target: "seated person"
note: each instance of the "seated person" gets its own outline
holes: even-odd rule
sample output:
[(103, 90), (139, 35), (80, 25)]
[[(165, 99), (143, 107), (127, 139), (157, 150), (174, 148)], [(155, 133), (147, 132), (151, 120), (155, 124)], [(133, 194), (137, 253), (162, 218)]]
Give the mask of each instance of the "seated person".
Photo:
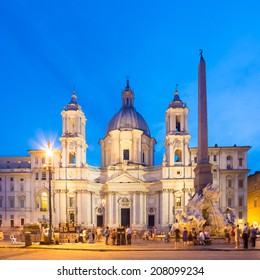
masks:
[(205, 239), (210, 239), (210, 234), (208, 230), (206, 230), (205, 229), (204, 234)]

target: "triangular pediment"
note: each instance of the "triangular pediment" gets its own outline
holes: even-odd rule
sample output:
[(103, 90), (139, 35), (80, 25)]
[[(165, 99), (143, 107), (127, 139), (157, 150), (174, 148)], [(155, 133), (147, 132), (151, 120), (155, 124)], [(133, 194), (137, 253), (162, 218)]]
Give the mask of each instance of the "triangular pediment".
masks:
[(107, 184), (114, 183), (139, 183), (137, 184), (141, 183), (145, 183), (143, 182), (127, 173), (122, 173), (124, 174), (121, 174), (107, 181)]

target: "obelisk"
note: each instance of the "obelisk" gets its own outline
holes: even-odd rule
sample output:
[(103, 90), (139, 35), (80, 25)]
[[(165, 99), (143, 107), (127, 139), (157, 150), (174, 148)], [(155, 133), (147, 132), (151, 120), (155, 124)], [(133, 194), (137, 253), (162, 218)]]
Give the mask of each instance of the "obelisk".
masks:
[(202, 50), (200, 50), (200, 61), (198, 71), (198, 146), (197, 161), (197, 165), (194, 170), (195, 174), (194, 185), (196, 193), (201, 194), (203, 189), (210, 183), (212, 184), (212, 179), (211, 166), (213, 166), (209, 163), (208, 152), (208, 135), (207, 112), (207, 104), (206, 81), (206, 66), (205, 61), (202, 54)]

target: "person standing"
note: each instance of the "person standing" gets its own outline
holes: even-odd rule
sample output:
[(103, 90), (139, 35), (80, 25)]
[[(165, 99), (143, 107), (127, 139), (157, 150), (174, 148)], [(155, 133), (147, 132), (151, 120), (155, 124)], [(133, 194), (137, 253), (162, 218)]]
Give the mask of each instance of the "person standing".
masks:
[(252, 225), (250, 232), (250, 239), (251, 247), (255, 247), (256, 243), (256, 237), (257, 231)]
[(109, 245), (108, 242), (110, 234), (109, 228), (107, 225), (105, 232), (105, 244), (108, 245)]
[(111, 235), (112, 245), (116, 245), (116, 231), (117, 230), (113, 229)]
[(129, 225), (126, 230), (127, 240), (127, 245), (131, 245), (132, 231)]
[(188, 245), (193, 245), (193, 237), (191, 229), (188, 234)]
[(235, 241), (235, 248), (238, 249), (240, 245), (240, 241), (241, 231), (239, 227), (239, 225), (237, 225), (237, 226), (234, 230), (234, 235), (235, 233), (234, 237)]
[(85, 227), (82, 232), (83, 239), (83, 243), (86, 243), (87, 241), (87, 231)]
[(90, 244), (93, 244), (94, 242), (93, 234), (93, 230), (89, 229), (88, 232), (88, 239)]
[(96, 231), (96, 237), (98, 242), (101, 241), (101, 237), (102, 233), (101, 231), (101, 227), (98, 227)]
[(179, 228), (177, 228), (174, 230), (175, 236), (175, 248), (176, 250), (179, 246), (180, 240), (180, 235), (181, 233)]
[(242, 235), (243, 241), (243, 245), (244, 249), (247, 249), (248, 247), (249, 229), (249, 228), (247, 224), (248, 223), (245, 223), (243, 228)]
[(193, 241), (193, 245), (197, 245), (198, 242), (197, 237), (197, 232), (195, 228), (192, 228), (192, 235)]
[(185, 226), (182, 234), (182, 238), (184, 247), (188, 246), (187, 245), (188, 239), (188, 230), (186, 228)]

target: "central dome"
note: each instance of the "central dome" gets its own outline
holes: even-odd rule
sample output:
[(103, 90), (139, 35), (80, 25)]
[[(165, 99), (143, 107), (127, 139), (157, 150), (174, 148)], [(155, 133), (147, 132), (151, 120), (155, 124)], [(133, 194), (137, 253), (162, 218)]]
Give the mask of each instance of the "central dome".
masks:
[(150, 137), (150, 131), (148, 126), (146, 122), (142, 116), (136, 111), (133, 105), (134, 103), (134, 95), (132, 91), (129, 86), (129, 82), (127, 79), (127, 84), (125, 89), (122, 94), (122, 107), (112, 118), (107, 127), (106, 134), (113, 130), (131, 130), (136, 129), (141, 130), (145, 133), (144, 134)]

